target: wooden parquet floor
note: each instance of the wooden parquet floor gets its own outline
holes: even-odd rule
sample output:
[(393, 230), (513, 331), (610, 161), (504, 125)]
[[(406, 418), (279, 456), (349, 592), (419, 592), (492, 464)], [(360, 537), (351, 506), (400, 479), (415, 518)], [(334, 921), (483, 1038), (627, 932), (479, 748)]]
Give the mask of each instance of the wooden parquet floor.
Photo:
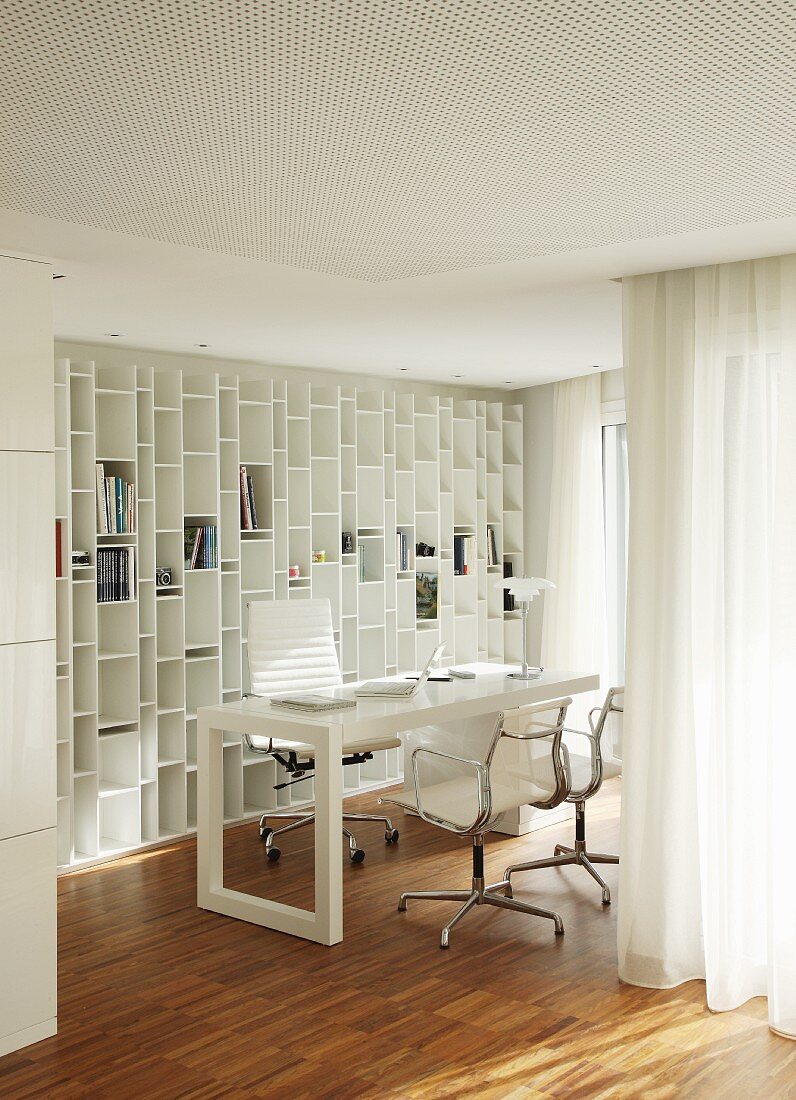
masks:
[[(766, 1026), (764, 1001), (753, 1001), (734, 1013), (712, 1014), (705, 1007), (702, 982), (663, 992), (621, 985), (616, 974), (615, 905), (604, 911), (599, 890), (582, 869), (545, 870), (517, 878), (515, 895), (561, 911), (567, 935), (555, 938), (550, 922), (490, 908), (473, 911), (454, 931), (448, 952), (438, 949), (439, 929), (453, 911), (449, 903), (416, 904), (400, 915), (395, 908), (399, 889), (469, 885), (469, 844), (398, 812), (401, 843), (388, 849), (378, 826), (363, 825), (356, 831), (368, 854), (362, 867), (344, 866), (346, 941), (331, 950), (201, 911), (195, 907), (195, 844), (189, 841), (60, 880), (59, 1035), (0, 1060), (0, 1096), (5, 1100), (45, 1097), (319, 1100), (323, 1098), (570, 1098), (623, 1097), (751, 1100), (796, 1097), (796, 1044), (772, 1035)], [(305, 904), (311, 861), (311, 831), (300, 831), (285, 839), (281, 864), (267, 865), (253, 825), (227, 832), (228, 885), (269, 884), (271, 895)], [(570, 838), (571, 825), (551, 827), (524, 838), (489, 838), (486, 850), (487, 875), (493, 881), (509, 861), (537, 857)], [(615, 850), (618, 834), (618, 787), (615, 781), (589, 807), (589, 840), (595, 850)], [(374, 806), (374, 795), (356, 799), (359, 810)], [(607, 878), (615, 891), (618, 868), (607, 867)]]

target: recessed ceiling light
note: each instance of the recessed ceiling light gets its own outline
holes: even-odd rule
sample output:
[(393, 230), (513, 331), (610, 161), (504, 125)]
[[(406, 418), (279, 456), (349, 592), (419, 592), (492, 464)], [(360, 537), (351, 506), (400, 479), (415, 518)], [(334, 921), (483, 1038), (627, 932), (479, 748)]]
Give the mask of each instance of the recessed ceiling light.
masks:
[(505, 385), (510, 385), (514, 384), (513, 380), (509, 380), (504, 382)]
[(602, 369), (600, 365), (592, 365), (592, 369), (595, 370), (600, 370)]
[(451, 376), (455, 379), (460, 379), (464, 377), (464, 376), (460, 374), (456, 374)]
[(199, 343), (193, 346), (200, 348), (207, 348), (211, 345), (209, 345), (205, 343)]
[(65, 278), (66, 276), (62, 274), (55, 274), (55, 272), (52, 276), (53, 281), (54, 280), (59, 280)]
[(408, 368), (404, 367), (402, 367), (397, 369), (401, 372), (407, 372), (408, 370)]
[(123, 335), (119, 333), (106, 333), (104, 334), (106, 337), (113, 338), (119, 338)]

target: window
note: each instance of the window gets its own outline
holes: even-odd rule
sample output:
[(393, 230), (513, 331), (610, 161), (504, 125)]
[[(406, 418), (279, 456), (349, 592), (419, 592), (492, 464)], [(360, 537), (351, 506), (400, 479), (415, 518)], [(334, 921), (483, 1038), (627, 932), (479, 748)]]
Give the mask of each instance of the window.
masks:
[(610, 423), (603, 426), (603, 472), (606, 572), (606, 597), (609, 653), (609, 672), (611, 684), (623, 684), (625, 675), (625, 637), (628, 537), (628, 484), (627, 435), (625, 423)]

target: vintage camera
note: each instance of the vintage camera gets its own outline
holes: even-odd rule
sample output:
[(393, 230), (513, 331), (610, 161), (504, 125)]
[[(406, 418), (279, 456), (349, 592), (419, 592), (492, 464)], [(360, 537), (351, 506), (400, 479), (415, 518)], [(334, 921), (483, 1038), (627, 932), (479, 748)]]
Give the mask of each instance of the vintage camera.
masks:
[(71, 554), (71, 563), (73, 567), (81, 567), (90, 566), (90, 553), (86, 550), (73, 550)]
[(349, 554), (354, 552), (354, 542), (353, 533), (348, 531), (342, 531), (342, 554)]
[(420, 541), (416, 546), (416, 557), (431, 557), (435, 556), (436, 548)]
[(172, 583), (172, 572), (171, 568), (164, 567), (156, 568), (156, 585), (159, 587), (169, 587)]

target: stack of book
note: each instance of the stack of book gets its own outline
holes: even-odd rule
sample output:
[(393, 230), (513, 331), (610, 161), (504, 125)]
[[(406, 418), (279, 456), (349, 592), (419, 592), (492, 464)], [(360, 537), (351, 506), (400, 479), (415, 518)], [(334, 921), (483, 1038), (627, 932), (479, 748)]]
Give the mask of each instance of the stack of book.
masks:
[(241, 531), (258, 530), (257, 514), (254, 489), (252, 477), (247, 474), (246, 466), (240, 466), (240, 473), (241, 526)]
[(408, 534), (404, 531), (399, 529), (396, 535), (396, 560), (398, 570), (404, 572), (410, 570), (410, 542)]
[(184, 531), (184, 560), (185, 568), (189, 570), (206, 569), (214, 569), (218, 567), (218, 550), (217, 529), (215, 525), (206, 525), (202, 526), (185, 526)]
[(493, 526), (487, 525), (487, 566), (493, 566), (501, 564), (499, 563), (496, 545), (495, 531)]
[(97, 528), (98, 534), (109, 534), (130, 533), (134, 532), (135, 498), (135, 487), (119, 476), (105, 477), (104, 463), (96, 463)]
[(97, 599), (99, 603), (126, 602), (135, 598), (135, 555), (133, 547), (98, 547), (96, 553), (97, 577)]
[(476, 540), (474, 535), (454, 535), (454, 545), (453, 549), (454, 557), (454, 575), (468, 575), (474, 572), (477, 555)]

